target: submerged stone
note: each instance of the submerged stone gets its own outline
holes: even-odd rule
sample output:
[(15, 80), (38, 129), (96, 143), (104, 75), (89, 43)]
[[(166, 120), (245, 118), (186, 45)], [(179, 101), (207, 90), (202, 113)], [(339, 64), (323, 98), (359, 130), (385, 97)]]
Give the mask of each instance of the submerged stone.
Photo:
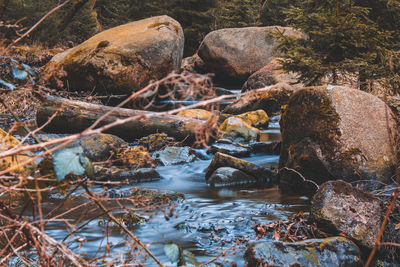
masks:
[(360, 250), (353, 242), (343, 237), (331, 237), (333, 238), (317, 239), (312, 239), (300, 242), (291, 243), (276, 241), (260, 241), (249, 245), (245, 253), (245, 259), (248, 266), (297, 266), (305, 267), (312, 266), (316, 267), (323, 266), (341, 266), (345, 267), (352, 266), (363, 266)]

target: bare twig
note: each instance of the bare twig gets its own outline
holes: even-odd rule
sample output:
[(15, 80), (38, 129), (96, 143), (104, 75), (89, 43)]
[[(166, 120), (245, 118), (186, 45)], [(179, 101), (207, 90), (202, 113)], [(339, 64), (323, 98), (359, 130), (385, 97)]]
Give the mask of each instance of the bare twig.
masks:
[(34, 30), (45, 20), (51, 15), (64, 6), (69, 2), (70, 2), (70, 0), (66, 0), (61, 4), (57, 6), (51, 10), (45, 15), (35, 24), (23, 34), (19, 37), (11, 42), (7, 47), (0, 52), (0, 57), (4, 56), (7, 51), (17, 43), (27, 36)]

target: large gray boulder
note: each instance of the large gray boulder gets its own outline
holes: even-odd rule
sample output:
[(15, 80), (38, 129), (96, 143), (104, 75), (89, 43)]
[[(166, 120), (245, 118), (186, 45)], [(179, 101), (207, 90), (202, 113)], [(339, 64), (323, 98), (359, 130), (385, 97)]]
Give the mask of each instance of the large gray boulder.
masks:
[(198, 50), (198, 54), (205, 64), (208, 71), (216, 74), (217, 78), (229, 81), (240, 81), (244, 82), (250, 75), (266, 65), (275, 58), (277, 45), (276, 38), (274, 34), (278, 30), (289, 36), (302, 37), (301, 33), (289, 27), (272, 26), (268, 27), (257, 27), (235, 28), (222, 29), (214, 31), (206, 35)]
[(65, 80), (70, 88), (82, 90), (83, 89), (89, 90), (106, 91), (110, 93), (129, 93), (137, 90), (147, 85), (150, 80), (158, 80), (173, 71), (179, 71), (182, 59), (184, 43), (183, 30), (178, 22), (167, 16), (157, 16), (133, 22), (104, 31), (94, 36), (81, 44), (55, 56), (47, 66), (50, 73), (56, 69), (64, 69), (67, 74)]
[[(302, 88), (293, 94), (281, 119), (282, 147), (280, 162), (280, 168), (292, 169), (300, 173), (304, 178), (320, 184), (329, 180), (341, 179), (347, 181), (368, 180), (389, 183), (396, 164), (396, 151), (395, 147), (396, 123), (393, 114), (390, 109), (382, 100), (371, 94), (341, 86), (328, 86)], [(291, 172), (285, 172), (285, 175), (281, 175), (281, 185), (298, 186), (297, 184), (292, 184)]]

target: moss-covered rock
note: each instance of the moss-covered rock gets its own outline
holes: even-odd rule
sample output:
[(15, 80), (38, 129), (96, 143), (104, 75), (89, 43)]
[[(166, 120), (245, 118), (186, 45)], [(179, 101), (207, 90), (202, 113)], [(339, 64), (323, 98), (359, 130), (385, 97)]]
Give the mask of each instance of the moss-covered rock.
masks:
[(115, 153), (122, 145), (127, 145), (127, 143), (122, 139), (116, 136), (109, 134), (98, 134), (82, 138), (79, 142), (79, 145), (83, 148), (84, 154), (88, 158), (93, 161), (105, 161), (110, 157), (111, 153)]
[(230, 83), (235, 82), (243, 82), (253, 73), (265, 66), (275, 57), (277, 45), (276, 39), (273, 34), (277, 28), (286, 35), (300, 38), (302, 34), (294, 29), (287, 27), (249, 27), (245, 28), (230, 28), (213, 31), (206, 36), (200, 46), (198, 52), (199, 57), (204, 61), (209, 72), (215, 73), (217, 79)]
[(218, 127), (221, 132), (221, 138), (225, 138), (237, 142), (252, 142), (257, 141), (260, 135), (260, 131), (256, 128), (253, 127), (241, 119), (236, 117), (229, 117)]
[(350, 240), (343, 237), (330, 237), (332, 238), (318, 239), (312, 239), (300, 242), (293, 243), (276, 241), (261, 241), (250, 244), (245, 253), (245, 259), (248, 266), (300, 266), (298, 267), (312, 266), (316, 267), (321, 266), (363, 266), (360, 249)]
[(173, 71), (179, 70), (183, 54), (183, 46), (184, 38), (182, 28), (178, 22), (167, 16), (158, 16), (126, 24), (101, 32), (79, 45), (55, 56), (47, 66), (47, 71), (52, 71), (56, 68), (63, 68), (67, 73), (66, 80), (70, 88), (74, 89), (104, 91), (116, 93), (129, 93), (137, 90), (147, 85), (150, 80), (158, 80)]
[(270, 116), (275, 114), (281, 112), (282, 106), (287, 104), (291, 95), (296, 91), (296, 88), (288, 84), (284, 83), (280, 83), (275, 85), (274, 85), (267, 89), (263, 90), (258, 90), (252, 91), (244, 95), (234, 102), (226, 107), (223, 111), (223, 113), (230, 114), (239, 114), (251, 111), (262, 109)]
[(143, 146), (144, 147), (150, 151), (160, 150), (167, 146), (172, 145), (176, 143), (176, 140), (173, 138), (164, 133), (155, 133), (157, 134), (153, 134), (143, 137), (138, 141), (139, 145)]
[[(283, 143), (280, 160), (280, 166), (295, 170), (303, 175), (307, 179), (314, 181), (319, 184), (329, 180), (341, 179), (347, 181), (366, 180), (377, 180), (387, 183), (394, 172), (396, 154), (394, 147), (394, 136), (396, 132), (394, 116), (386, 104), (378, 98), (370, 94), (360, 91), (338, 86), (306, 87), (293, 94), (283, 115), (280, 122)], [(281, 183), (290, 184), (291, 175), (281, 175)]]

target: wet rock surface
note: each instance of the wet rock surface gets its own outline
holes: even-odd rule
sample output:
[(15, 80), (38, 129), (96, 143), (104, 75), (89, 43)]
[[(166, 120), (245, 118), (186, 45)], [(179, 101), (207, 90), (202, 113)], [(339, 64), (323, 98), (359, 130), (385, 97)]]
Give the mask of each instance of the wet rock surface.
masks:
[(117, 93), (129, 93), (143, 88), (151, 80), (158, 80), (173, 71), (179, 71), (182, 59), (184, 40), (183, 31), (179, 23), (168, 16), (157, 16), (133, 22), (104, 31), (96, 35), (79, 45), (55, 56), (47, 66), (48, 71), (62, 67), (67, 73), (66, 79), (70, 88), (82, 90), (83, 89), (101, 91)]
[(175, 147), (169, 146), (171, 147), (166, 147), (162, 150), (160, 151), (154, 152), (152, 156), (155, 161), (163, 166), (177, 165), (182, 164), (188, 163), (193, 161), (197, 158), (193, 152), (191, 151), (190, 147), (184, 146), (186, 147)]
[(211, 145), (207, 152), (210, 153), (214, 154), (218, 152), (219, 152), (230, 155), (236, 157), (247, 157), (251, 155), (252, 149), (248, 146), (243, 145), (236, 143), (222, 143), (218, 142), (212, 145)]
[(259, 166), (255, 164), (223, 153), (217, 152), (214, 156), (210, 164), (204, 173), (207, 181), (211, 176), (218, 168), (223, 167), (230, 167), (241, 171), (251, 176), (255, 177), (257, 181), (273, 182), (275, 179), (275, 175), (269, 170)]
[(351, 241), (343, 237), (331, 237), (333, 238), (319, 239), (312, 239), (300, 242), (290, 243), (278, 241), (259, 241), (248, 246), (245, 255), (246, 263), (250, 266), (316, 266), (363, 266), (363, 264), (359, 248)]
[[(391, 182), (387, 179), (393, 175), (396, 154), (393, 148), (394, 141), (393, 133), (396, 133), (394, 115), (383, 101), (375, 96), (361, 91), (339, 86), (323, 86), (317, 87), (304, 88), (293, 94), (281, 119), (282, 147), (280, 162), (280, 168), (285, 167), (294, 169), (300, 173), (306, 178), (320, 184), (328, 180), (342, 179), (348, 181), (365, 180), (377, 180), (381, 182)], [(290, 177), (281, 175), (281, 181), (290, 181)]]
[(242, 184), (258, 182), (256, 178), (241, 171), (240, 170), (229, 167), (221, 167), (217, 169), (216, 169), (208, 179), (206, 179), (206, 183), (213, 186), (216, 185), (235, 185)]

